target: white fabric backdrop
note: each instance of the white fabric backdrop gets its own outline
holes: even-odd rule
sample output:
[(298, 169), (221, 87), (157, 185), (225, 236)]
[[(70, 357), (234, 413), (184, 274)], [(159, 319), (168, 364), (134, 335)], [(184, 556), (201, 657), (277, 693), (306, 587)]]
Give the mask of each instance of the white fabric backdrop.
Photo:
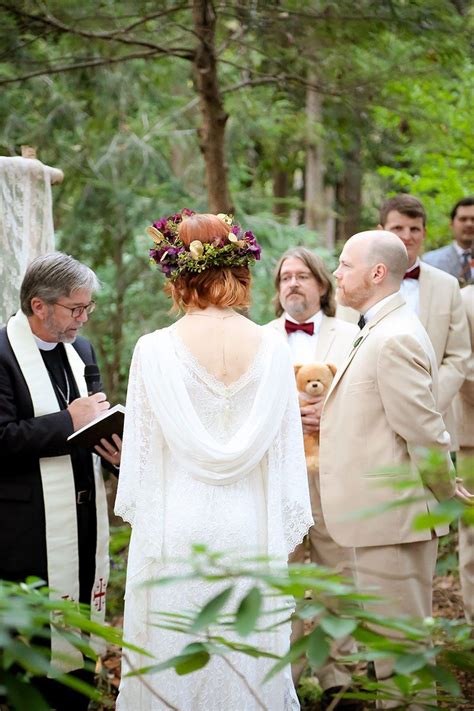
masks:
[(52, 208), (51, 182), (58, 182), (64, 177), (60, 170), (44, 165), (40, 160), (18, 157), (0, 157), (0, 288), (2, 295), (0, 303), (0, 326), (19, 308), (19, 287), (27, 266), (36, 256), (55, 250)]

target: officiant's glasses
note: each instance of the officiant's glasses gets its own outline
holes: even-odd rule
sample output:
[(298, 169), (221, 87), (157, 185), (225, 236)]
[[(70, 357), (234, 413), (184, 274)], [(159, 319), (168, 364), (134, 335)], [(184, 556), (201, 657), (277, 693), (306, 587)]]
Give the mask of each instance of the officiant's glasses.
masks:
[(85, 310), (87, 315), (91, 314), (94, 311), (96, 304), (93, 300), (86, 305), (82, 305), (74, 307), (70, 307), (60, 303), (56, 302), (55, 301), (54, 305), (58, 305), (70, 311), (72, 318), (76, 319), (81, 317)]

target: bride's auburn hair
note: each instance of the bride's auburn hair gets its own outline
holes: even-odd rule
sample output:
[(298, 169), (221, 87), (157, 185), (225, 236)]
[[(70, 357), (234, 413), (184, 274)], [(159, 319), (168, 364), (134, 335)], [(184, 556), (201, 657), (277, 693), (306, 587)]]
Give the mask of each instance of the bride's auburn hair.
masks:
[[(176, 308), (187, 310), (194, 308), (203, 309), (210, 305), (226, 308), (232, 307), (243, 308), (250, 306), (251, 273), (247, 266), (235, 267), (214, 267), (206, 269), (199, 273), (183, 272), (175, 281), (168, 282), (165, 287), (165, 292), (170, 295)], [(226, 237), (232, 228), (216, 215), (208, 214), (195, 214), (186, 218), (179, 226), (179, 237), (187, 248), (194, 240), (198, 240), (204, 244), (214, 242), (217, 238)]]

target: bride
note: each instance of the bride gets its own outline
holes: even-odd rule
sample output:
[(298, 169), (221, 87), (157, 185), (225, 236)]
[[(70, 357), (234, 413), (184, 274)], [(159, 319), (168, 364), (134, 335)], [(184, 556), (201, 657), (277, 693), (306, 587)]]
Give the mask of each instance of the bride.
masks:
[[(231, 652), (229, 661), (215, 655), (203, 669), (181, 677), (172, 669), (142, 676), (125, 676), (130, 670), (158, 663), (178, 654), (190, 640), (184, 635), (157, 627), (157, 613), (196, 610), (219, 591), (213, 585), (195, 580), (161, 586), (143, 584), (185, 570), (192, 544), (204, 544), (214, 549), (244, 556), (263, 553), (282, 563), (312, 525), (300, 420), (294, 377), (287, 345), (276, 332), (256, 325), (233, 309), (248, 307), (251, 281), (249, 268), (260, 256), (260, 248), (251, 232), (244, 232), (226, 215), (197, 214), (187, 210), (154, 223), (148, 230), (155, 243), (150, 255), (168, 279), (167, 289), (177, 307), (186, 314), (173, 325), (140, 338), (134, 352), (130, 373), (120, 478), (115, 511), (132, 525), (125, 598), (124, 639), (153, 654), (153, 658), (128, 652), (124, 656), (121, 687), (117, 703), (118, 711), (148, 711), (171, 708), (181, 711), (241, 711), (265, 708), (274, 711), (287, 711), (300, 708), (288, 668), (263, 685), (261, 681), (274, 661)], [(240, 640), (276, 654), (285, 655), (289, 645), (289, 625)]]

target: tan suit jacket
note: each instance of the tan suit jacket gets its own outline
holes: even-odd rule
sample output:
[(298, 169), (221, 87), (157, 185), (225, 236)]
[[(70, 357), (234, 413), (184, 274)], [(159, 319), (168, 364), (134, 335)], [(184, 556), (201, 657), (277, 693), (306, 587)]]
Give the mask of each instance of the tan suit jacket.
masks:
[[(360, 333), (349, 356), (337, 372), (324, 406), (321, 420), (320, 477), (322, 508), (329, 533), (339, 545), (358, 547), (404, 543), (431, 539), (431, 531), (413, 531), (412, 522), (415, 515), (427, 512), (437, 499), (451, 498), (454, 493), (454, 478), (449, 457), (450, 439), (436, 405), (437, 372), (435, 355), (429, 339), (419, 320), (398, 294), (384, 306)], [(436, 482), (430, 482), (431, 490), (424, 486), (417, 465), (420, 459), (420, 448), (437, 448), (443, 452), (443, 462)], [(409, 465), (414, 479), (414, 486), (404, 490), (394, 490), (390, 485), (402, 465)], [(393, 504), (414, 497), (419, 499), (373, 516), (351, 520), (351, 515), (364, 509)], [(447, 527), (439, 527), (437, 534), (447, 533)]]
[(438, 406), (451, 437), (451, 448), (454, 452), (459, 446), (453, 406), (453, 401), (465, 379), (468, 360), (471, 352), (466, 317), (464, 310), (458, 281), (454, 276), (421, 261), (419, 284), (419, 317), (429, 336), (435, 352), (439, 373)]
[(468, 362), (466, 378), (455, 401), (455, 413), (458, 430), (459, 443), (462, 448), (474, 448), (474, 285), (469, 285), (461, 290), (461, 296), (468, 320), (471, 343), (471, 352)]
[[(358, 327), (336, 318), (323, 315), (320, 331), (317, 340), (314, 357), (314, 362), (330, 362), (339, 367), (347, 356), (354, 340), (359, 331)], [(268, 327), (272, 327), (279, 331), (287, 339), (285, 328), (285, 313), (279, 317), (265, 325)]]
[[(470, 348), (466, 318), (461, 299), (460, 289), (457, 279), (441, 270), (423, 262), (420, 262), (419, 293), (419, 319), (429, 336), (435, 352), (439, 372), (438, 407), (442, 415), (451, 438), (451, 450), (455, 451), (459, 448), (456, 423), (453, 408), (453, 401), (465, 378), (467, 360), (470, 353)], [(338, 305), (337, 316), (349, 322), (358, 322), (359, 314), (351, 308)]]

